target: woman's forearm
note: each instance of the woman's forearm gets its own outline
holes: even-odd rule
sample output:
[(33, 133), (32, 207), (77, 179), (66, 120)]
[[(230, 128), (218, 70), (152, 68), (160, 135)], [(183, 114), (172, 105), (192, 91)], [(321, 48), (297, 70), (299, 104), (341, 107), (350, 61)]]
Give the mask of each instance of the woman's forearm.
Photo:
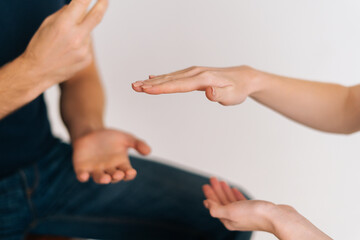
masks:
[(304, 217), (300, 214), (293, 208), (289, 206), (285, 205), (277, 205), (273, 210), (267, 213), (271, 223), (273, 227), (271, 231), (275, 236), (281, 240), (301, 240), (305, 239), (328, 240), (332, 239), (320, 230)]
[(254, 93), (250, 94), (252, 98), (266, 106), (282, 114), (291, 119), (308, 126), (322, 131), (338, 133), (351, 133), (360, 130), (360, 123), (358, 120), (360, 117), (360, 86), (346, 87), (336, 84), (307, 81), (284, 77), (262, 72), (259, 72), (253, 80), (254, 88)]
[(352, 87), (345, 87), (340, 85), (328, 83), (314, 82), (279, 76), (259, 71), (247, 66), (225, 68), (193, 67), (172, 73), (156, 76), (150, 76), (150, 79), (133, 83), (133, 89), (138, 92), (144, 92), (150, 94), (180, 93), (198, 90), (205, 92), (208, 99), (226, 106), (240, 104), (249, 96), (266, 106), (298, 122), (313, 128), (324, 131), (338, 133), (351, 133), (360, 130), (360, 85)]

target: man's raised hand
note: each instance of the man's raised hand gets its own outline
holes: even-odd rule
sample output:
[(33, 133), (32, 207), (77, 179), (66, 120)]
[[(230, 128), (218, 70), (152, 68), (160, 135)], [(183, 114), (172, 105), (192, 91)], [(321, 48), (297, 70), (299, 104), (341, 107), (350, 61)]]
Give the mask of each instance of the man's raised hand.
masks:
[(21, 56), (25, 63), (30, 65), (31, 73), (33, 77), (37, 81), (37, 85), (45, 89), (53, 85), (67, 80), (79, 71), (86, 67), (92, 62), (91, 43), (91, 32), (102, 20), (108, 5), (108, 0), (98, 0), (89, 12), (88, 10), (91, 0), (72, 0), (70, 4), (65, 6), (58, 11), (46, 18), (31, 40), (26, 50)]

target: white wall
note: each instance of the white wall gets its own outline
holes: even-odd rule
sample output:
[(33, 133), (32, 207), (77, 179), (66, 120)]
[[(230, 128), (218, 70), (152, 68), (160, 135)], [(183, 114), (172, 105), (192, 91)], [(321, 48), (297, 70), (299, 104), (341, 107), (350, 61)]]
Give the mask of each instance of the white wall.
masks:
[[(112, 0), (106, 19), (95, 33), (96, 48), (100, 67), (108, 94), (107, 122), (110, 126), (128, 130), (147, 140), (153, 146), (153, 157), (170, 160), (174, 163), (223, 177), (245, 187), (257, 198), (293, 205), (319, 227), (336, 239), (354, 239), (360, 235), (358, 230), (360, 214), (359, 171), (359, 155), (360, 135), (344, 136), (326, 134), (308, 129), (288, 120), (250, 100), (240, 106), (227, 108), (207, 101), (201, 93), (158, 96), (149, 96), (133, 92), (130, 86), (131, 82), (145, 79), (147, 75), (165, 73), (193, 65), (224, 66), (247, 64), (260, 69), (281, 74), (311, 79), (331, 81), (347, 85), (354, 84), (360, 79), (360, 29), (360, 2), (355, 0), (304, 0), (300, 1), (290, 0), (185, 0), (179, 1), (157, 0)], [(51, 88), (48, 95), (55, 131), (64, 137), (64, 130), (59, 121), (56, 107), (57, 91)], [(254, 239), (274, 239), (267, 234), (258, 233)]]

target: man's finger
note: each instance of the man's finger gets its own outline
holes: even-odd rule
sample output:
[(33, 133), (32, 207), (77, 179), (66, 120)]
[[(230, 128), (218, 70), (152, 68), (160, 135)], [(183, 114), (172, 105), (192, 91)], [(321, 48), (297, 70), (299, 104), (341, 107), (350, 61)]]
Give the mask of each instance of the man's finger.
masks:
[(66, 17), (76, 21), (77, 23), (80, 22), (86, 13), (89, 6), (92, 0), (72, 0), (69, 4), (64, 13)]
[(88, 33), (90, 33), (102, 20), (106, 12), (108, 5), (108, 0), (98, 0), (91, 10), (89, 12), (85, 17), (82, 23), (81, 22), (81, 27)]
[(147, 155), (150, 154), (151, 150), (151, 147), (144, 141), (137, 138), (132, 135), (128, 134), (127, 137), (127, 147), (132, 148), (139, 152), (139, 153), (143, 155)]
[(112, 179), (110, 175), (101, 170), (96, 170), (92, 172), (92, 176), (94, 181), (99, 184), (108, 184), (110, 183)]
[(88, 172), (84, 171), (80, 171), (76, 173), (77, 179), (81, 182), (87, 182), (89, 180), (90, 176), (90, 174)]
[(121, 164), (116, 167), (117, 169), (118, 170), (123, 171), (125, 173), (124, 180), (127, 181), (133, 180), (136, 176), (137, 175), (137, 171), (132, 167), (129, 160), (125, 161), (122, 162), (125, 162)]
[(107, 169), (105, 172), (109, 174), (112, 178), (112, 183), (115, 183), (120, 181), (124, 179), (125, 175), (126, 174), (122, 171), (115, 168), (109, 168), (111, 169)]
[(137, 150), (140, 154), (145, 155), (146, 155), (150, 154), (151, 150), (151, 147), (145, 142), (141, 140), (137, 139), (135, 143), (135, 147), (134, 145), (135, 150)]

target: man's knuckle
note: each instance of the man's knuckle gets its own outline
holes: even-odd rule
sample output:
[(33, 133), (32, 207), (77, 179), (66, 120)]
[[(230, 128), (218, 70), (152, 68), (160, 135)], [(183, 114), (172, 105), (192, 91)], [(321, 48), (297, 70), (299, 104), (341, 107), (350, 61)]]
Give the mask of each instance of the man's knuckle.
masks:
[(69, 25), (67, 21), (58, 21), (56, 24), (56, 28), (54, 28), (58, 31), (57, 32), (61, 34), (65, 34), (69, 32)]
[(73, 37), (71, 41), (71, 46), (73, 49), (77, 49), (81, 48), (82, 44), (83, 44), (83, 40), (82, 36), (78, 35), (77, 35)]
[(96, 24), (100, 23), (103, 17), (103, 15), (102, 11), (98, 10), (96, 10), (92, 15), (92, 19)]

